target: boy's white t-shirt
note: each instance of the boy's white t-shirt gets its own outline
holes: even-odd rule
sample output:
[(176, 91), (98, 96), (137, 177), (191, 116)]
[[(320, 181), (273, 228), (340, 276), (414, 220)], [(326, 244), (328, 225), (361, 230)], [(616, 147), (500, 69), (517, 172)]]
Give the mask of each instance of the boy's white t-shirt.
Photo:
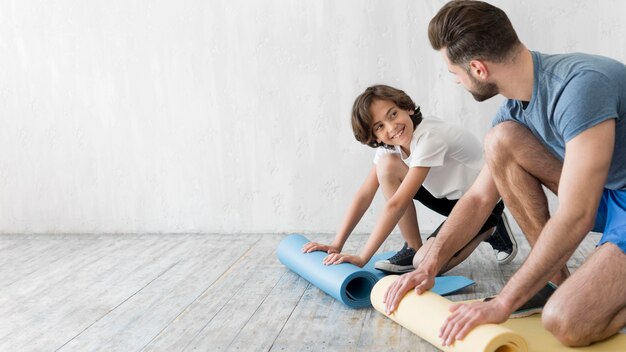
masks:
[(457, 126), (449, 124), (436, 118), (429, 118), (423, 119), (414, 132), (410, 147), (410, 155), (406, 155), (398, 145), (393, 150), (378, 146), (374, 159), (375, 165), (384, 154), (394, 153), (400, 154), (402, 159), (408, 167), (430, 167), (430, 170), (422, 186), (437, 198), (458, 199), (468, 190), (478, 175), (483, 165), (482, 152), (482, 147), (478, 139), (470, 133)]

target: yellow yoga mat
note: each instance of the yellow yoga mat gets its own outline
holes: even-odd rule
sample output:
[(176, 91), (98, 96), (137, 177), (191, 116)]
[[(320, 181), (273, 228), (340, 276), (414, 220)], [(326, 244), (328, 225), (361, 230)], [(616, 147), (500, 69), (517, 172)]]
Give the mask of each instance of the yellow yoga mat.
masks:
[[(476, 327), (462, 341), (456, 341), (453, 346), (441, 346), (441, 340), (438, 336), (440, 328), (449, 314), (449, 307), (455, 303), (432, 292), (426, 292), (421, 295), (417, 295), (411, 290), (401, 301), (397, 309), (389, 318), (426, 340), (433, 345), (443, 351), (472, 352), (523, 352), (527, 351), (536, 352), (585, 351), (626, 351), (626, 335), (618, 334), (607, 340), (582, 348), (570, 348), (562, 345), (548, 332), (542, 327), (539, 315), (516, 319), (510, 319), (502, 324), (487, 324)], [(389, 287), (399, 276), (388, 276), (378, 281), (371, 292), (371, 301), (375, 309), (384, 314), (386, 308), (382, 302), (384, 294)]]

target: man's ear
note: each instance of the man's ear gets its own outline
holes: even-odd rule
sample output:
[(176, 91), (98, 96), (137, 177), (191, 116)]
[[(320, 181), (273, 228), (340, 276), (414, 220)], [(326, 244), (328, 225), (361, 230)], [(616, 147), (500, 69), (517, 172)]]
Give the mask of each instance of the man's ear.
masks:
[(489, 74), (489, 70), (485, 62), (481, 60), (471, 60), (469, 64), (470, 73), (476, 78), (483, 79), (481, 80), (485, 80), (487, 79)]

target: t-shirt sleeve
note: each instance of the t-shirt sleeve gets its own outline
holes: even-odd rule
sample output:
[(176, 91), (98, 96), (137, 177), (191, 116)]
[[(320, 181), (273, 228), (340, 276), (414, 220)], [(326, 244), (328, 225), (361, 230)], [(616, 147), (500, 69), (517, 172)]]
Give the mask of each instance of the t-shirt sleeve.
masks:
[(516, 108), (511, 100), (504, 100), (499, 109), (496, 113), (492, 120), (492, 127), (495, 127), (496, 125), (506, 121), (515, 120), (514, 116), (514, 112)]
[(411, 148), (411, 153), (409, 167), (435, 167), (443, 165), (448, 146), (442, 136), (440, 136), (432, 131), (429, 131), (420, 136), (418, 139), (413, 140)]
[(554, 113), (555, 121), (554, 121), (559, 133), (566, 143), (582, 132), (608, 119), (614, 118), (618, 118), (619, 100), (619, 91), (612, 81), (604, 75), (600, 73), (592, 71), (584, 71), (571, 78), (571, 79), (565, 86), (562, 92)]
[(399, 152), (394, 149), (391, 149), (383, 147), (377, 147), (376, 150), (373, 161), (374, 164), (378, 164), (378, 162), (380, 159), (382, 157), (387, 154), (399, 154)]

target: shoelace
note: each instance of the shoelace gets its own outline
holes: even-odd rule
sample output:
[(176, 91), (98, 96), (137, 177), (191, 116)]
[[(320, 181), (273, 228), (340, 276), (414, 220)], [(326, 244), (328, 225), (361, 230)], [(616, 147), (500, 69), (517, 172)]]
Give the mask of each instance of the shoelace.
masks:
[(412, 254), (414, 250), (410, 248), (405, 244), (399, 252), (398, 252), (390, 258), (390, 260), (397, 259), (397, 258), (406, 256), (407, 253), (411, 253)]
[(495, 249), (499, 251), (503, 251), (507, 249), (508, 247), (504, 240), (503, 241), (502, 236), (498, 228), (496, 228), (496, 229), (492, 235), (489, 242), (492, 246)]

